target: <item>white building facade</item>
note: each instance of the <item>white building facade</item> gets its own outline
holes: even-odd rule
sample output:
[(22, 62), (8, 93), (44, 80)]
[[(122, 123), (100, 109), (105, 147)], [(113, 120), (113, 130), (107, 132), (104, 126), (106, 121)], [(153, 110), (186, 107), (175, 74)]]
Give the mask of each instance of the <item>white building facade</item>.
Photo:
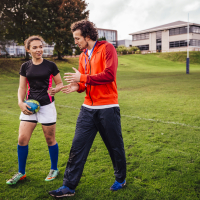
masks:
[[(14, 42), (10, 42), (10, 44), (5, 46), (7, 52), (6, 52), (2, 50), (0, 50), (0, 55), (3, 56), (20, 57), (24, 57), (26, 53), (25, 48), (25, 47), (21, 45), (16, 45), (18, 44)], [(51, 56), (53, 55), (54, 45), (52, 45), (44, 44), (43, 51), (44, 49), (43, 56), (46, 57)]]
[(132, 47), (132, 40), (125, 39), (123, 40), (118, 40), (117, 42), (117, 46), (124, 45), (122, 46), (128, 47)]
[[(182, 51), (186, 51), (187, 49), (187, 41), (188, 33), (187, 35), (188, 26), (188, 22), (181, 21), (177, 21), (172, 23), (171, 23), (152, 28), (145, 30), (129, 34), (130, 35), (132, 35), (132, 46), (137, 46), (141, 51), (152, 52), (152, 53), (157, 52), (165, 52)], [(190, 51), (200, 51), (200, 24), (190, 23), (189, 24), (189, 47), (188, 47)]]
[(117, 30), (105, 29), (97, 28), (98, 34), (98, 38), (100, 38), (105, 37), (106, 39), (106, 41), (111, 42), (109, 43), (113, 44), (113, 46), (117, 47)]

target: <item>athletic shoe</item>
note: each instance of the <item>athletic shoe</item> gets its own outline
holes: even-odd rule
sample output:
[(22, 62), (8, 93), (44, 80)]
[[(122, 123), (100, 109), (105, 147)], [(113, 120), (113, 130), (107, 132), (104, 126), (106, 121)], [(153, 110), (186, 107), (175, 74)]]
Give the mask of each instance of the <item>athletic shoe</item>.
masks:
[(125, 180), (121, 183), (120, 183), (116, 181), (114, 183), (110, 188), (110, 190), (115, 191), (116, 191), (122, 188), (126, 185), (126, 180)]
[(51, 181), (55, 179), (58, 175), (59, 174), (59, 170), (55, 170), (51, 169), (48, 175), (45, 180), (46, 181)]
[(16, 174), (10, 179), (5, 183), (11, 185), (15, 184), (20, 180), (24, 180), (26, 178), (26, 174), (23, 174), (19, 172)]
[(54, 197), (60, 198), (61, 197), (74, 196), (75, 194), (75, 190), (73, 190), (69, 188), (66, 186), (62, 186), (56, 190), (50, 191), (49, 192), (50, 195)]

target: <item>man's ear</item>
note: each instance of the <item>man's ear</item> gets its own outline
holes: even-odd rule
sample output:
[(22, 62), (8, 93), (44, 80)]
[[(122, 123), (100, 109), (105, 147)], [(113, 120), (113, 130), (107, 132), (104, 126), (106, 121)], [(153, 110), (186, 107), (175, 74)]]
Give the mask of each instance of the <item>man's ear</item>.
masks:
[(85, 37), (85, 40), (88, 42), (90, 40), (90, 36), (89, 35)]

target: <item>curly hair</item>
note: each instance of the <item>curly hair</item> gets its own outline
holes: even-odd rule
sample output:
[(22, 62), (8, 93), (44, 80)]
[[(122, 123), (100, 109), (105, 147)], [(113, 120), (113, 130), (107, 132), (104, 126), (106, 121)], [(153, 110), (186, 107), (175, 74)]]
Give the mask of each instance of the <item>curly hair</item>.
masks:
[(24, 41), (24, 45), (26, 50), (29, 50), (30, 48), (30, 43), (35, 40), (38, 40), (42, 42), (43, 45), (44, 43), (44, 39), (40, 36), (36, 35), (32, 35), (34, 36), (31, 36), (27, 39)]
[(81, 31), (81, 35), (85, 38), (85, 37), (89, 36), (91, 40), (96, 41), (98, 38), (98, 32), (96, 28), (94, 23), (87, 20), (80, 20), (82, 21), (78, 21), (72, 24), (71, 27), (71, 31), (74, 32), (77, 30), (80, 30)]

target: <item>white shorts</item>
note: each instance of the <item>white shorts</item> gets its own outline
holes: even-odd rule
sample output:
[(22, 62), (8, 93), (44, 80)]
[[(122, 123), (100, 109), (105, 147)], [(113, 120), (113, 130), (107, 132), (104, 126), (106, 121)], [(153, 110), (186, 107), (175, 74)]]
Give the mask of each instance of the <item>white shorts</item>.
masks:
[(55, 106), (55, 103), (53, 102), (49, 104), (44, 106), (41, 106), (39, 111), (37, 113), (30, 115), (25, 115), (22, 111), (20, 115), (20, 120), (25, 121), (35, 121), (43, 124), (54, 123), (55, 123), (57, 118), (57, 114)]

